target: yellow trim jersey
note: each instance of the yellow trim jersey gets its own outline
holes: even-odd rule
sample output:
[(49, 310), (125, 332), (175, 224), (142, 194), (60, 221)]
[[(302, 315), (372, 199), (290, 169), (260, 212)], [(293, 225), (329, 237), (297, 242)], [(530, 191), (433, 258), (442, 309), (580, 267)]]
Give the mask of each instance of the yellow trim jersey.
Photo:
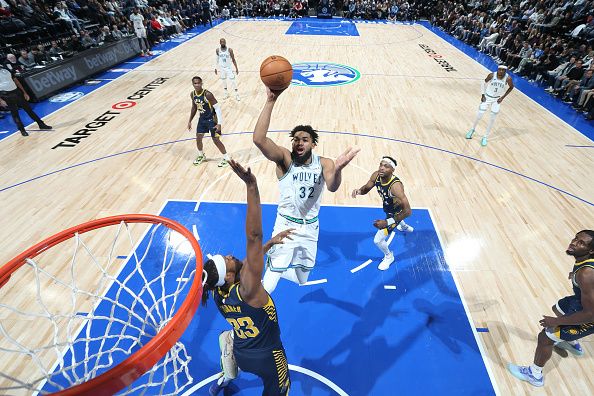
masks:
[(220, 287), (213, 290), (213, 297), (219, 311), (223, 316), (233, 327), (235, 333), (234, 344), (234, 349), (248, 349), (252, 350), (257, 349), (282, 349), (282, 345), (276, 309), (273, 301), (268, 295), (268, 301), (264, 307), (258, 308), (253, 307), (242, 300), (239, 290), (239, 283), (234, 283), (226, 294)]
[(383, 205), (383, 209), (385, 213), (391, 216), (398, 214), (402, 211), (402, 207), (395, 199), (390, 190), (392, 186), (396, 183), (401, 183), (400, 179), (394, 175), (393, 175), (387, 183), (382, 183), (380, 175), (378, 175), (374, 183), (378, 193), (382, 197)]
[(594, 259), (588, 259), (583, 261), (575, 263), (572, 272), (572, 283), (573, 289), (575, 296), (581, 300), (581, 290), (579, 286), (576, 281), (576, 278), (577, 272), (586, 267), (589, 267), (594, 269)]
[(204, 89), (199, 93), (195, 90), (191, 92), (190, 96), (193, 102), (197, 107), (197, 111), (199, 115), (199, 122), (204, 121), (214, 120), (215, 124), (217, 123), (217, 118), (215, 113), (213, 107), (206, 97), (206, 93), (210, 92)]

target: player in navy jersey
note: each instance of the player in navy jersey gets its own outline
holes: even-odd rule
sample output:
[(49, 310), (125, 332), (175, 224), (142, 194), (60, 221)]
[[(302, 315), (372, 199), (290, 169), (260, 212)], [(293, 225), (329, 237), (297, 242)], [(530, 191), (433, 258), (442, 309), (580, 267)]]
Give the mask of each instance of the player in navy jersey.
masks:
[(196, 131), (196, 142), (198, 151), (198, 155), (192, 164), (199, 165), (207, 159), (203, 151), (203, 137), (205, 133), (210, 133), (214, 144), (223, 155), (223, 159), (219, 162), (218, 167), (226, 167), (230, 158), (223, 143), (220, 139), (221, 135), (222, 113), (220, 106), (213, 94), (209, 91), (203, 88), (201, 77), (196, 76), (192, 78), (192, 84), (194, 88), (190, 95), (192, 102), (191, 112), (187, 127), (190, 132), (192, 128), (192, 120), (197, 112), (199, 115)]
[(403, 185), (399, 178), (394, 175), (394, 171), (397, 165), (396, 159), (385, 155), (380, 161), (379, 170), (374, 172), (366, 184), (352, 192), (353, 199), (358, 195), (365, 195), (375, 187), (382, 198), (383, 204), (383, 209), (386, 215), (386, 220), (375, 220), (373, 224), (378, 230), (374, 238), (374, 242), (379, 249), (384, 253), (384, 257), (378, 267), (381, 270), (387, 270), (394, 260), (393, 252), (389, 250), (386, 238), (393, 229), (395, 228), (403, 232), (412, 232), (413, 228), (402, 221), (411, 214), (411, 208), (404, 191)]
[(579, 356), (584, 354), (582, 349), (577, 340), (581, 339), (594, 333), (594, 230), (585, 230), (578, 232), (567, 248), (566, 254), (574, 258), (575, 262), (572, 270), (569, 274), (569, 278), (572, 282), (574, 295), (562, 298), (552, 309), (557, 317), (544, 316), (540, 323), (544, 328), (538, 335), (538, 342), (532, 366), (520, 366), (513, 364), (508, 364), (508, 369), (516, 378), (526, 381), (535, 386), (540, 387), (544, 385), (544, 376), (542, 372), (545, 365), (551, 357), (555, 346), (569, 351), (573, 354)]
[(264, 387), (263, 395), (287, 395), (290, 387), (290, 381), (286, 356), (281, 339), (276, 308), (273, 301), (262, 285), (261, 280), (264, 264), (264, 253), (272, 244), (282, 244), (285, 237), (290, 238), (290, 229), (278, 235), (263, 246), (263, 240), (260, 198), (256, 179), (249, 168), (246, 170), (239, 164), (231, 159), (230, 164), (234, 172), (246, 183), (247, 191), (246, 236), (246, 258), (242, 261), (232, 256), (215, 255), (204, 264), (205, 278), (202, 301), (205, 306), (210, 293), (220, 313), (233, 327), (233, 337), (224, 331), (219, 338), (222, 351), (221, 361), (223, 370), (221, 377), (210, 388), (211, 395), (215, 395), (237, 375), (237, 369), (232, 362), (233, 357), (239, 369), (256, 374), (262, 379)]

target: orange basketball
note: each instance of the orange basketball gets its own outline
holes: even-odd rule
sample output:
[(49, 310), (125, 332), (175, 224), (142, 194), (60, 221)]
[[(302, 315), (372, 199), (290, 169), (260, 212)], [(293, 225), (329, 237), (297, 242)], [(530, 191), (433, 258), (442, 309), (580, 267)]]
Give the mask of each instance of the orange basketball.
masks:
[(288, 60), (281, 56), (272, 55), (265, 59), (260, 66), (260, 77), (264, 84), (272, 90), (284, 90), (290, 85), (293, 73), (292, 66)]

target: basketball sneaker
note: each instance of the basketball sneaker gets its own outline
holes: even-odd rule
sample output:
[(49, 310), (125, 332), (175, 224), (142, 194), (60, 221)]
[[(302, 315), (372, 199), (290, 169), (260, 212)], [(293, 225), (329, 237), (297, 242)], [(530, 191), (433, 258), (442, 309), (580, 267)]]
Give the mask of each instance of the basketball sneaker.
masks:
[[(222, 389), (226, 387), (225, 383), (220, 380), (223, 376), (222, 372), (221, 375), (209, 388), (209, 395), (212, 396), (217, 396)], [(218, 382), (223, 382), (221, 383)]]
[(204, 162), (206, 159), (205, 155), (198, 155), (194, 161), (193, 160), (193, 165), (197, 166)]
[(236, 100), (239, 101), (241, 100), (240, 96), (237, 92), (236, 94)]
[(466, 135), (466, 139), (472, 139), (472, 137), (475, 131), (474, 129), (470, 129), (467, 133)]
[(544, 386), (544, 376), (541, 376), (541, 378), (537, 378), (533, 375), (531, 370), (529, 366), (519, 366), (509, 363), (507, 367), (511, 374), (515, 377), (521, 380), (526, 381), (533, 385), (533, 386), (540, 387)]
[(382, 271), (388, 270), (390, 266), (394, 261), (394, 256), (392, 252), (388, 253), (390, 254), (384, 256), (384, 258), (378, 266), (378, 269)]
[(400, 221), (396, 228), (398, 231), (408, 233), (412, 233), (414, 230), (414, 228), (403, 221)]
[(237, 378), (238, 372), (238, 367), (234, 356), (233, 349), (233, 330), (228, 330), (222, 332), (219, 337), (219, 345), (221, 353), (221, 366), (224, 376), (223, 380), (217, 381), (220, 383), (226, 380), (228, 382), (233, 379)]
[(567, 341), (563, 341), (556, 344), (555, 346), (560, 348), (566, 350), (576, 356), (583, 356), (584, 354), (583, 347), (582, 349), (581, 345), (577, 342), (572, 343)]
[(225, 99), (229, 98), (229, 94), (227, 90), (228, 89), (225, 89), (225, 93), (223, 99)]
[(487, 145), (487, 138), (488, 137), (484, 136), (483, 137), (481, 140), (481, 146), (483, 146), (483, 147)]
[(224, 159), (223, 159), (219, 162), (218, 166), (219, 168), (223, 168), (229, 166), (228, 162)]

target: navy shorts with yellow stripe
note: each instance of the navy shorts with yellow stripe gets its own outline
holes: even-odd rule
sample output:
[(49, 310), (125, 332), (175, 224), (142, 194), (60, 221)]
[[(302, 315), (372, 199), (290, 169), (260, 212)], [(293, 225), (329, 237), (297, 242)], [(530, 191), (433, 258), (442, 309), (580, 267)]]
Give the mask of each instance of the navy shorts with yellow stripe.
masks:
[(221, 133), (217, 133), (215, 126), (216, 124), (215, 120), (212, 117), (211, 119), (203, 120), (199, 120), (196, 131), (199, 135), (200, 134), (210, 133), (212, 138), (219, 138), (221, 135)]
[[(548, 337), (556, 341), (574, 341), (589, 335), (594, 334), (594, 323), (587, 323), (579, 325), (564, 325), (554, 328), (546, 330)], [(556, 306), (558, 311), (565, 316), (567, 316), (583, 310), (583, 308), (580, 300), (576, 295), (565, 297), (558, 301)]]
[(241, 370), (252, 373), (258, 376), (262, 379), (264, 387), (262, 396), (287, 396), (290, 388), (290, 380), (287, 361), (284, 349), (283, 350), (282, 345), (279, 349), (255, 350), (248, 350), (234, 349), (234, 353), (237, 364)]

